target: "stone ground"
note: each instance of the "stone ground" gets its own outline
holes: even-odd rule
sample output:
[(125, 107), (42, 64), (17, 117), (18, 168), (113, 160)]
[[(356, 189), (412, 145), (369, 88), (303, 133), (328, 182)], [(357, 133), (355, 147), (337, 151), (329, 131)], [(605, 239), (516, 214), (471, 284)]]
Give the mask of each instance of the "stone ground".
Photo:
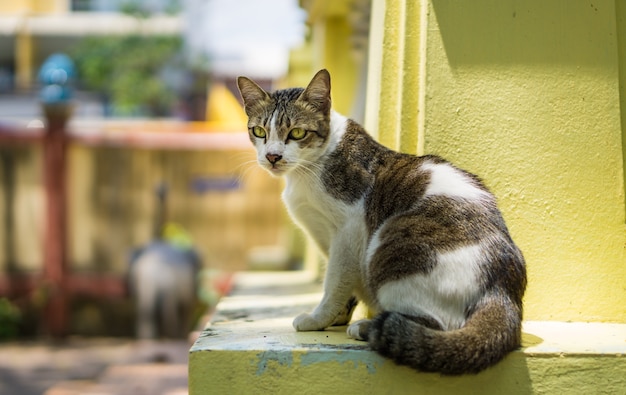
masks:
[(78, 394), (119, 395), (133, 394), (142, 395), (178, 395), (187, 394), (187, 365), (190, 342), (183, 340), (139, 341), (128, 339), (97, 339), (71, 338), (62, 342), (48, 342), (44, 341), (26, 342), (0, 343), (0, 395), (74, 395)]

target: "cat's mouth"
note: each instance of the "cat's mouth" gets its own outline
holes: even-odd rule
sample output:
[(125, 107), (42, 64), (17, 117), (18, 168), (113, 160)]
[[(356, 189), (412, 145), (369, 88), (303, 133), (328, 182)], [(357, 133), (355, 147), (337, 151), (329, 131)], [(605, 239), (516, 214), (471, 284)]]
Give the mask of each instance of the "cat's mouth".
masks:
[(270, 164), (268, 163), (265, 167), (270, 173), (271, 174), (275, 176), (280, 176), (284, 175), (287, 171), (288, 167), (283, 164)]
[(274, 154), (274, 156), (270, 155), (270, 157), (266, 156), (265, 158), (259, 158), (258, 163), (273, 176), (279, 177), (284, 175), (292, 168), (291, 164), (284, 159), (280, 155), (277, 159)]

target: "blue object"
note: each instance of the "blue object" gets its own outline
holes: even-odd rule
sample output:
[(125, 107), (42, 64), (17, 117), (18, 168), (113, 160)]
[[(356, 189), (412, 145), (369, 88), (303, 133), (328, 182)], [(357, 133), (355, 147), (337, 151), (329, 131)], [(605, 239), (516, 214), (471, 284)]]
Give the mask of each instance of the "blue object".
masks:
[(59, 104), (68, 102), (72, 98), (73, 92), (73, 84), (76, 74), (74, 63), (66, 54), (56, 53), (47, 58), (40, 70), (38, 76), (39, 81), (42, 85), (40, 96), (41, 101), (46, 104)]

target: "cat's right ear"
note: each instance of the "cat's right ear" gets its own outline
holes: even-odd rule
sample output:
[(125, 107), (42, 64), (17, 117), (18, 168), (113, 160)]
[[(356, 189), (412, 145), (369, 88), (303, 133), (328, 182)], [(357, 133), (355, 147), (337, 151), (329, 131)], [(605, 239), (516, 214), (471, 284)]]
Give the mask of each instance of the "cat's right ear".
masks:
[(269, 94), (253, 81), (246, 77), (241, 76), (237, 78), (237, 84), (242, 98), (244, 103), (244, 109), (249, 116), (248, 110), (256, 103), (264, 101), (269, 100)]

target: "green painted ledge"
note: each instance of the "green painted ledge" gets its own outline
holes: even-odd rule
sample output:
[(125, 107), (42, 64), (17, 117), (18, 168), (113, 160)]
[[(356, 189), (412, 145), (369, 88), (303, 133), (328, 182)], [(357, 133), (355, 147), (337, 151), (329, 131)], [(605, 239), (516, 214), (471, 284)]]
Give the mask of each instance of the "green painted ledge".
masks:
[(344, 326), (323, 331), (296, 333), (291, 326), (291, 319), (300, 312), (312, 309), (321, 298), (320, 287), (306, 272), (281, 272), (277, 273), (246, 273), (236, 276), (234, 293), (220, 302), (216, 315), (191, 348), (189, 358), (189, 390), (191, 395), (212, 394), (321, 394), (325, 393), (392, 394), (626, 394), (626, 324), (543, 322), (525, 322), (522, 349), (511, 354), (501, 363), (477, 375), (453, 377), (421, 373), (400, 366), (368, 350), (365, 343), (347, 339)]

